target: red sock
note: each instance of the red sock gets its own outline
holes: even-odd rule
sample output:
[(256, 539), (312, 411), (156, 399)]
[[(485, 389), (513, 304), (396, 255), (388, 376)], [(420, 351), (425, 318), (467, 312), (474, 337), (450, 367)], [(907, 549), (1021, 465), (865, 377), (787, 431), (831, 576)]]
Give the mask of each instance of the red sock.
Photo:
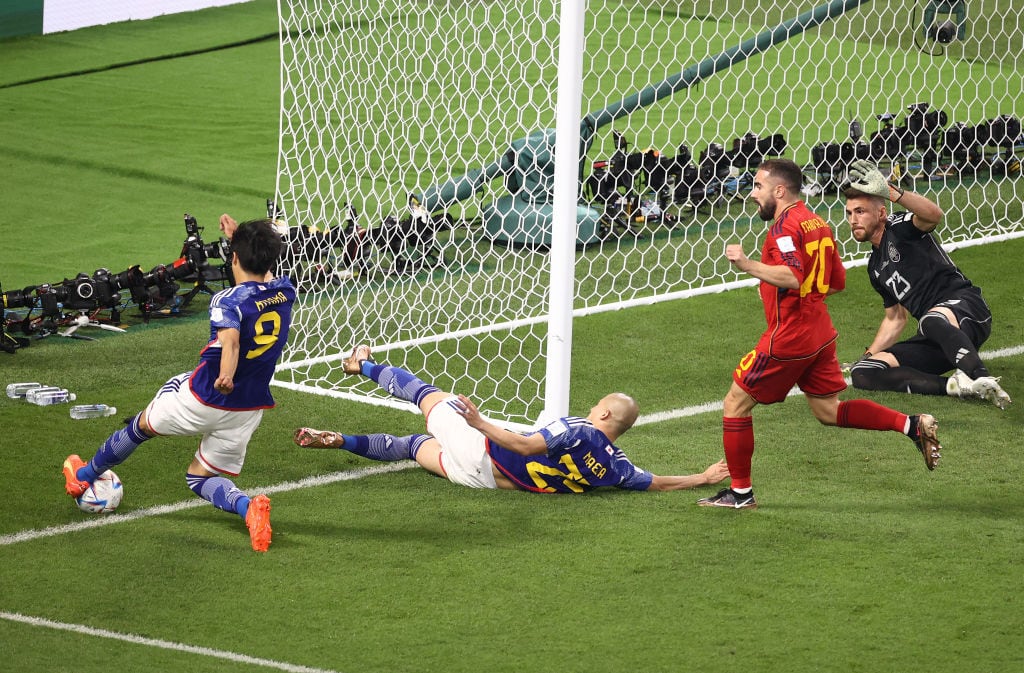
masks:
[(754, 448), (754, 438), (752, 416), (740, 418), (723, 417), (723, 440), (724, 450), (731, 478), (731, 487), (736, 488), (751, 488), (751, 465)]
[(900, 412), (864, 399), (857, 399), (840, 402), (837, 411), (837, 427), (866, 429), (871, 430), (904, 432), (908, 416)]

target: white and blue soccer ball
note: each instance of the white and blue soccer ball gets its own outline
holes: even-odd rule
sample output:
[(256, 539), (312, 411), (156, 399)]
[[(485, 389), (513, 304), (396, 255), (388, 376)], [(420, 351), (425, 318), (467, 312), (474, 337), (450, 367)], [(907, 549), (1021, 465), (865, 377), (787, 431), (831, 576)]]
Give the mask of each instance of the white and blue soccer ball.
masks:
[(113, 471), (107, 470), (97, 478), (85, 492), (76, 499), (78, 507), (85, 512), (98, 514), (114, 512), (122, 500), (124, 490), (121, 480)]

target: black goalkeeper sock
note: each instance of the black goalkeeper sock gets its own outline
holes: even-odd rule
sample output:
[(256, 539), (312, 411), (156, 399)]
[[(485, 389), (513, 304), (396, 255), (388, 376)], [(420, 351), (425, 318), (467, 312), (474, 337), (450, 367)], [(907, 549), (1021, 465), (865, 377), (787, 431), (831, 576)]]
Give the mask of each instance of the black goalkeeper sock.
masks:
[(974, 345), (963, 331), (949, 323), (945, 316), (939, 313), (927, 313), (919, 323), (919, 333), (940, 347), (947, 359), (973, 379), (990, 375), (982, 361)]
[(851, 368), (851, 380), (855, 388), (866, 390), (903, 392), (930, 395), (946, 395), (946, 377), (925, 373), (912, 368), (903, 366), (892, 368), (886, 363), (879, 360), (868, 359), (859, 361)]

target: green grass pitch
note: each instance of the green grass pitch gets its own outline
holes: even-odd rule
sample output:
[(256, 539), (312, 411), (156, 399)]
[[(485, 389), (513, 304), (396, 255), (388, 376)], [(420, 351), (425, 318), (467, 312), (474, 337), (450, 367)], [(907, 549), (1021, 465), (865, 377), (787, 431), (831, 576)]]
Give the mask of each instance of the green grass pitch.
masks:
[[(140, 410), (168, 377), (192, 366), (208, 330), (202, 299), (191, 317), (133, 325), (125, 335), (99, 334), (95, 343), (50, 337), (12, 355), (0, 352), (0, 384), (34, 379), (69, 387), (84, 402), (106, 402), (119, 408), (116, 418), (73, 422), (66, 411), (0, 398), (0, 459), (4, 467), (0, 530), (0, 669), (29, 673), (125, 671), (245, 672), (270, 670), (363, 672), (680, 671), (1003, 673), (1024, 668), (1022, 430), (1024, 419), (1024, 296), (1017, 268), (1024, 249), (1020, 239), (954, 251), (954, 260), (983, 288), (995, 314), (989, 364), (1018, 402), (1004, 412), (981, 402), (875, 393), (869, 398), (909, 412), (927, 410), (939, 418), (944, 463), (930, 474), (910, 442), (896, 435), (819, 427), (800, 398), (755, 411), (754, 477), (761, 506), (756, 512), (707, 511), (693, 504), (710, 489), (662, 494), (598, 493), (575, 498), (467, 490), (413, 468), (374, 475), (360, 472), (378, 465), (344, 453), (301, 451), (290, 443), (291, 430), (303, 424), (358, 432), (419, 432), (420, 416), (276, 389), (277, 408), (266, 414), (237, 485), (249, 491), (293, 483), (273, 494), (275, 538), (269, 554), (252, 553), (242, 521), (209, 507), (178, 506), (194, 500), (183, 479), (196, 442), (187, 438), (153, 440), (117, 470), (127, 488), (121, 515), (167, 505), (172, 511), (85, 530), (75, 526), (89, 520), (63, 493), (60, 464), (71, 451), (89, 455), (123, 418)], [(231, 8), (0, 44), (0, 84), (234, 42), (256, 41), (224, 50), (0, 89), (0, 184), (4, 184), (0, 280), (7, 291), (82, 271), (170, 262), (180, 250), (185, 210), (212, 229), (220, 212), (257, 217), (275, 184), (278, 46), (257, 38), (275, 32), (275, 2), (259, 0)], [(754, 344), (762, 324), (760, 303), (751, 289), (576, 319), (571, 398), (576, 413), (610, 390), (630, 391), (651, 416), (721, 401), (735, 363)], [(721, 456), (720, 413), (712, 411), (643, 423), (620, 443), (637, 464), (664, 474), (697, 471)], [(882, 313), (862, 268), (854, 268), (846, 291), (830, 299), (843, 359), (855, 358), (872, 336)], [(103, 636), (135, 634), (135, 643)], [(31, 533), (65, 526), (47, 537)]]

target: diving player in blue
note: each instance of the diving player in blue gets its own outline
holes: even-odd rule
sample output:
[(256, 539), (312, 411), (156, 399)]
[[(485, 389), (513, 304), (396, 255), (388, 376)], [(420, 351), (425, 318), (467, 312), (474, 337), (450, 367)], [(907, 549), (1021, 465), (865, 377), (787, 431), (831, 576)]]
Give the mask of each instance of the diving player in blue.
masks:
[(220, 291), (210, 299), (210, 341), (201, 352), (198, 367), (168, 380), (147, 407), (123, 428), (111, 434), (88, 463), (74, 453), (65, 460), (63, 470), (67, 494), (78, 498), (102, 472), (125, 461), (142, 443), (156, 436), (202, 436), (199, 446), (185, 476), (190, 489), (219, 509), (237, 514), (246, 522), (253, 550), (266, 552), (271, 541), (270, 502), (265, 494), (250, 498), (226, 476), (238, 476), (243, 466), (248, 441), (260, 423), (264, 409), (275, 406), (268, 386), (288, 336), (295, 290), (287, 277), (274, 278), (272, 272), (285, 246), (270, 220), (255, 220), (238, 224), (227, 215), (221, 217), (221, 229), (231, 240), (231, 265), (235, 286)]
[(464, 396), (444, 392), (400, 368), (372, 361), (369, 346), (359, 345), (343, 363), (345, 373), (365, 375), (393, 395), (417, 405), (425, 416), (428, 433), (401, 437), (386, 434), (354, 435), (303, 428), (296, 429), (294, 440), (299, 446), (311, 448), (340, 448), (377, 461), (415, 460), (423, 468), (452, 482), (474, 488), (517, 489), (540, 493), (581, 493), (605, 486), (641, 491), (677, 490), (718, 483), (729, 475), (724, 459), (696, 475), (658, 476), (635, 466), (614, 442), (634, 424), (639, 410), (636, 401), (621, 392), (604, 396), (585, 417), (563, 417), (531, 433), (521, 434), (499, 427), (480, 414), (474, 403)]

